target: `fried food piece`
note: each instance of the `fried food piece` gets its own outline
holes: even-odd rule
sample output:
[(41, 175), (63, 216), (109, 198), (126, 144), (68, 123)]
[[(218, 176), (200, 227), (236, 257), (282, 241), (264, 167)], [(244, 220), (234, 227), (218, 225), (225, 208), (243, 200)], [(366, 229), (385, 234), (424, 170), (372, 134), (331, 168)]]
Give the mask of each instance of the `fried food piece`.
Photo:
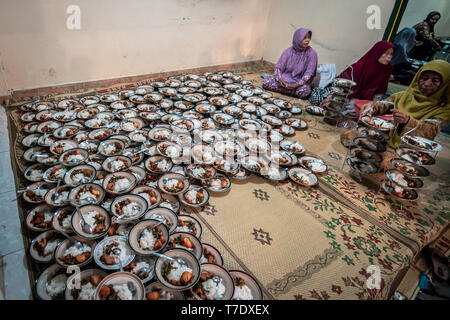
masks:
[(100, 290), (99, 294), (102, 299), (106, 299), (111, 293), (111, 288), (108, 286), (103, 286)]
[(148, 293), (146, 297), (147, 297), (147, 300), (158, 300), (161, 294), (161, 292), (159, 291), (153, 291), (149, 293)]
[(101, 276), (97, 274), (93, 274), (92, 276), (91, 274), (90, 280), (89, 280), (91, 284), (95, 287), (97, 287), (100, 282), (101, 282), (102, 278)]
[(84, 262), (89, 258), (90, 254), (89, 252), (85, 252), (81, 254), (80, 254), (75, 257), (75, 259), (77, 263), (82, 263)]
[(192, 273), (191, 273), (187, 271), (185, 271), (180, 278), (181, 283), (185, 285), (189, 283), (192, 279), (193, 277)]

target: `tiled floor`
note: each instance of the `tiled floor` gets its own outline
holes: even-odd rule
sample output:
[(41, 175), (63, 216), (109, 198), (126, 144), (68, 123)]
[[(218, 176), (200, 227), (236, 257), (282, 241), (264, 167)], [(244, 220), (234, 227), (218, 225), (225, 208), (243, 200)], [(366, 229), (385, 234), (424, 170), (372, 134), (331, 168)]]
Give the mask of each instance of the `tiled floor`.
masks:
[(14, 179), (11, 166), (10, 151), (6, 113), (4, 107), (0, 105), (0, 200), (2, 207), (0, 215), (0, 299), (17, 300), (31, 299), (31, 292), (25, 256), (24, 244), (21, 231), (21, 223), (18, 212), (17, 202), (13, 201), (16, 197)]

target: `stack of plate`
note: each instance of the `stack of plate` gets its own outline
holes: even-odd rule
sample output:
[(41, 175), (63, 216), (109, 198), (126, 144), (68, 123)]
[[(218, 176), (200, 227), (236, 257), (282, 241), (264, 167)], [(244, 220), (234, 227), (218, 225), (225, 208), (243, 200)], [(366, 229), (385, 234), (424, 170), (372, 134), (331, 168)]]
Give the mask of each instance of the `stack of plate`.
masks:
[(337, 78), (333, 80), (332, 91), (330, 95), (331, 102), (326, 106), (326, 110), (324, 114), (324, 121), (332, 125), (336, 125), (338, 121), (343, 118), (342, 112), (346, 111), (345, 107), (349, 101), (348, 97), (352, 92), (352, 88), (357, 84), (350, 80), (341, 78)]

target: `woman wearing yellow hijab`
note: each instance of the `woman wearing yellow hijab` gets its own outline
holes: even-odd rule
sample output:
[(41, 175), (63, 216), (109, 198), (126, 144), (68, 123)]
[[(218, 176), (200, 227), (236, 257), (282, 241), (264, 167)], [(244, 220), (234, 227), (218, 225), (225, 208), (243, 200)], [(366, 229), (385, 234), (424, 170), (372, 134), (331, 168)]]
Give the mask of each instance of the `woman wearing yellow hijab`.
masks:
[[(411, 134), (433, 140), (441, 130), (447, 126), (450, 122), (450, 64), (442, 60), (433, 60), (421, 68), (417, 73), (407, 90), (393, 95), (385, 100), (394, 102), (394, 106), (380, 103), (369, 103), (362, 107), (361, 116), (370, 116), (383, 115), (392, 111), (394, 121), (399, 124), (398, 128), (393, 134), (389, 145), (394, 148), (398, 147), (402, 135), (415, 128)], [(423, 121), (431, 119), (436, 121)]]

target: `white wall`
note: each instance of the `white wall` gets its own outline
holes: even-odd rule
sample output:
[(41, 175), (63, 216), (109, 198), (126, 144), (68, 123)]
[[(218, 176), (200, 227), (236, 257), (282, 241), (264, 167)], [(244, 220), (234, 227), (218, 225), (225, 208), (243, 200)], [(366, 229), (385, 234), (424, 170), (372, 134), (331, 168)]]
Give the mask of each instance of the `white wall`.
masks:
[(408, 4), (400, 24), (399, 31), (406, 27), (411, 27), (420, 22), (425, 20), (426, 16), (432, 11), (437, 11), (441, 13), (441, 18), (435, 27), (435, 32), (436, 36), (450, 36), (450, 1), (446, 0), (409, 0)]
[[(112, 78), (248, 61), (262, 59), (267, 23), (271, 0), (4, 0), (0, 0), (0, 95), (5, 94), (5, 86), (2, 77), (6, 79), (8, 89), (18, 90), (60, 84)], [(76, 3), (81, 9), (81, 30), (67, 30), (66, 25), (67, 15), (66, 7)]]
[[(382, 40), (385, 29), (394, 6), (395, 0), (317, 0), (313, 1), (305, 0), (277, 0), (273, 3), (269, 18), (267, 38), (263, 58), (268, 61), (276, 63), (284, 49), (291, 47), (293, 33), (297, 28), (304, 27), (311, 29), (313, 33), (311, 45), (318, 53), (319, 64), (336, 64), (338, 74), (348, 65), (354, 62), (358, 59), (378, 41)], [(369, 30), (366, 25), (366, 21), (369, 16), (366, 12), (368, 6), (376, 4), (381, 8), (381, 30)]]

